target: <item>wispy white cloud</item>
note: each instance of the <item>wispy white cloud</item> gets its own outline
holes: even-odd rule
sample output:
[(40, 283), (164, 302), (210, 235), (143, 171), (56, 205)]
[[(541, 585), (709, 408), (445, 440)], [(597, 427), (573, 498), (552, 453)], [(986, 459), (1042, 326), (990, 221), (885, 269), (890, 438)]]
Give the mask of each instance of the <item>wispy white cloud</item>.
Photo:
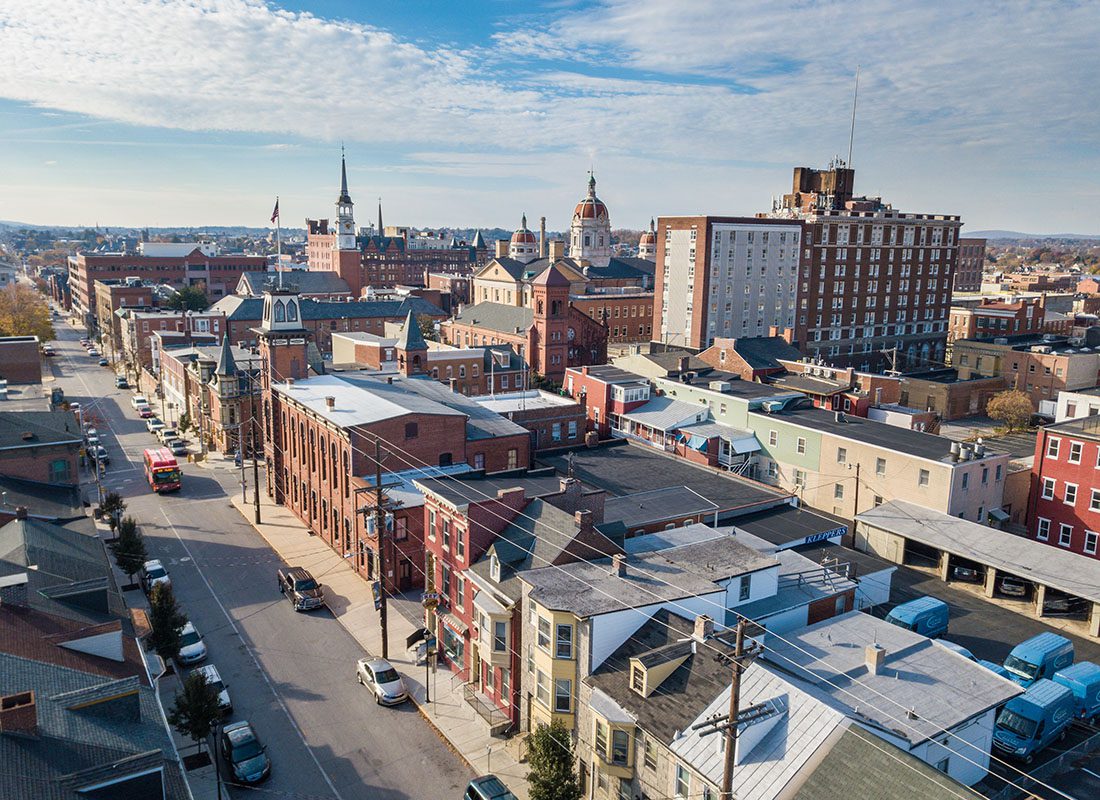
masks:
[[(641, 0), (606, 0), (595, 5), (567, 3), (494, 36), (493, 48), (429, 47), (367, 25), (288, 11), (263, 0), (69, 0), (60, 14), (48, 0), (26, 0), (0, 8), (0, 95), (40, 107), (136, 125), (191, 131), (255, 132), (277, 141), (257, 147), (273, 154), (296, 147), (279, 138), (370, 143), (398, 153), (391, 174), (525, 181), (542, 189), (560, 179), (561, 187), (542, 201), (569, 203), (578, 175), (594, 161), (609, 189), (622, 192), (624, 213), (646, 219), (654, 212), (716, 208), (744, 213), (766, 206), (769, 195), (782, 191), (794, 163), (821, 163), (846, 147), (852, 72), (862, 64), (856, 158), (862, 189), (879, 188), (901, 204), (932, 210), (995, 213), (1021, 171), (1072, 201), (1075, 181), (1100, 165), (1099, 15), (1092, 4), (1050, 0), (997, 4), (797, 0), (793, 3)], [(1016, 193), (1010, 212), (1055, 215), (1047, 200), (1026, 210), (1027, 193)], [(496, 211), (528, 199), (496, 198)]]

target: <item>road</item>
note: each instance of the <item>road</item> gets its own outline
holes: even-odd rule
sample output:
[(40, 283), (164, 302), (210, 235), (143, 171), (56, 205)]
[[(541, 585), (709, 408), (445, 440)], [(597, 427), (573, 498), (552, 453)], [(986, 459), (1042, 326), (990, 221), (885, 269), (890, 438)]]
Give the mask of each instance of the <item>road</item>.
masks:
[[(354, 680), (355, 661), (367, 654), (327, 611), (297, 615), (276, 590), (275, 571), (281, 560), (230, 503), (226, 492), (240, 491), (239, 471), (184, 465), (183, 489), (177, 494), (157, 496), (148, 491), (140, 465), (141, 451), (155, 441), (129, 407), (130, 391), (114, 389), (114, 373), (88, 358), (79, 344), (80, 332), (61, 322), (55, 365), (67, 399), (79, 401), (95, 423), (112, 460), (103, 485), (124, 495), (129, 513), (141, 524), (150, 556), (162, 559), (170, 573), (180, 605), (205, 638), (211, 657), (229, 689), (234, 706), (233, 719), (250, 719), (265, 742), (273, 763), (272, 776), (254, 795), (279, 800), (317, 798), (397, 800), (401, 798), (459, 797), (472, 774), (410, 704), (390, 709), (378, 707)], [(249, 790), (234, 789), (235, 797)]]

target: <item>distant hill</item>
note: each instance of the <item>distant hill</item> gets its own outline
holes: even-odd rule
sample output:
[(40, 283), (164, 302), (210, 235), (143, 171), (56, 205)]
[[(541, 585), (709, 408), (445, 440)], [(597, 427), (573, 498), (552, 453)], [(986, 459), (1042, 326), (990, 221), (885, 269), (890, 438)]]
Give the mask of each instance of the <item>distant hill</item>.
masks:
[(1041, 240), (1045, 239), (1062, 240), (1100, 240), (1100, 235), (1065, 233), (1040, 234), (1003, 230), (987, 230), (983, 231), (963, 231), (962, 238), (981, 238), (1001, 240)]

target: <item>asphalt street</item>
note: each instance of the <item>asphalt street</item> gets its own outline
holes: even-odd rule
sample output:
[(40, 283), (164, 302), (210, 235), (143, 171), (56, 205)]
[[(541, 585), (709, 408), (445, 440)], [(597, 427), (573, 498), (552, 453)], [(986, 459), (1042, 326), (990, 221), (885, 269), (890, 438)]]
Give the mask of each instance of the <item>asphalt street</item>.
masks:
[[(459, 797), (472, 774), (409, 703), (397, 708), (379, 708), (353, 677), (357, 659), (367, 655), (327, 610), (306, 614), (295, 613), (276, 589), (275, 571), (281, 560), (230, 503), (227, 492), (241, 491), (239, 471), (183, 464), (183, 487), (179, 493), (157, 496), (148, 489), (141, 467), (141, 452), (156, 441), (129, 406), (132, 392), (114, 388), (115, 373), (87, 357), (78, 341), (80, 332), (59, 321), (58, 356), (53, 360), (67, 399), (80, 401), (112, 458), (102, 486), (121, 492), (145, 536), (150, 556), (162, 559), (169, 571), (177, 597), (186, 614), (204, 636), (213, 663), (228, 686), (234, 707), (231, 719), (249, 719), (267, 746), (273, 765), (271, 778), (249, 797), (296, 798), (379, 799)], [(233, 796), (243, 796), (251, 790), (234, 788)], [(96, 501), (96, 486), (90, 486), (90, 500)]]

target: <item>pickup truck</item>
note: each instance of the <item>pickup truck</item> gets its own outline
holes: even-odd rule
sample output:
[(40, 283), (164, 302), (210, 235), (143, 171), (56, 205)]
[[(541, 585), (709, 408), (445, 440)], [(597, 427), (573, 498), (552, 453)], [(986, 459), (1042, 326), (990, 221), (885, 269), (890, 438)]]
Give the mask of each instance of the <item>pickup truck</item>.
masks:
[(277, 577), (279, 591), (290, 601), (295, 611), (306, 611), (322, 607), (324, 603), (324, 596), (322, 587), (304, 567), (285, 567), (278, 570)]

